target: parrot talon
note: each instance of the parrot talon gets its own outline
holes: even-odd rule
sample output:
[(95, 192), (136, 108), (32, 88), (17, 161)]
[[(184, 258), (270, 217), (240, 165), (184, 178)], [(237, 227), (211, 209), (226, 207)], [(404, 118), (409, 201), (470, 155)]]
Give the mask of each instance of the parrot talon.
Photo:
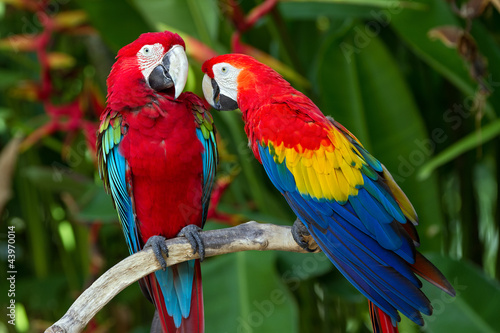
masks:
[(205, 257), (205, 247), (202, 239), (200, 235), (201, 228), (193, 224), (190, 224), (183, 228), (176, 236), (181, 236), (187, 238), (188, 242), (190, 243), (193, 250), (193, 255), (197, 252), (199, 253), (200, 261), (203, 261)]
[(167, 266), (167, 264), (163, 255), (164, 253), (167, 258), (168, 256), (168, 248), (165, 243), (166, 240), (165, 237), (156, 235), (158, 236), (153, 236), (149, 238), (144, 247), (145, 248), (151, 247), (155, 256), (157, 260), (161, 266), (163, 271), (165, 271)]
[(303, 222), (298, 219), (297, 219), (292, 226), (291, 230), (293, 238), (300, 247), (309, 252), (316, 252), (318, 249), (318, 247), (312, 248), (310, 242), (307, 241), (306, 238), (311, 240), (313, 243), (310, 233), (306, 227)]

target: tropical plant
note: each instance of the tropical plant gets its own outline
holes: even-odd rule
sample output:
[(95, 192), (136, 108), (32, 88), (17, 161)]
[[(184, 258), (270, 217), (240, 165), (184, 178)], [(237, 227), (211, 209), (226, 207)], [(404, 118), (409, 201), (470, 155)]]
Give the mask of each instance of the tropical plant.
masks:
[[(3, 281), (15, 271), (15, 295), (2, 302), (2, 308), (15, 298), (16, 326), (8, 324), (9, 317), (3, 317), (0, 331), (40, 332), (61, 316), (78, 295), (103, 272), (128, 254), (110, 197), (105, 194), (95, 167), (95, 135), (97, 120), (104, 106), (105, 80), (117, 50), (137, 38), (140, 33), (168, 29), (179, 33), (186, 41), (191, 70), (186, 89), (201, 94), (201, 62), (218, 53), (245, 52), (274, 67), (297, 88), (309, 95), (323, 111), (348, 127), (391, 172), (412, 201), (420, 217), (421, 248), (445, 274), (458, 291), (453, 299), (429, 286), (424, 287), (434, 305), (435, 315), (426, 319), (425, 332), (499, 332), (500, 290), (498, 184), (500, 165), (500, 121), (497, 116), (500, 105), (500, 6), (498, 1), (362, 0), (281, 1), (235, 0), (154, 0), (146, 1), (92, 0), (0, 1), (0, 65), (0, 202), (2, 263), (5, 268), (0, 276)], [(263, 253), (244, 252), (207, 259), (202, 265), (203, 273), (207, 332), (370, 332), (366, 300), (339, 274), (322, 254)], [(206, 228), (220, 228), (250, 220), (291, 225), (295, 217), (249, 151), (239, 114), (214, 112), (221, 149), (221, 166), (218, 174), (217, 205)], [(100, 312), (89, 325), (88, 332), (148, 332), (153, 309), (135, 284), (124, 291)], [(15, 230), (15, 262), (8, 256), (9, 232)], [(420, 328), (403, 318), (401, 332), (418, 332)]]

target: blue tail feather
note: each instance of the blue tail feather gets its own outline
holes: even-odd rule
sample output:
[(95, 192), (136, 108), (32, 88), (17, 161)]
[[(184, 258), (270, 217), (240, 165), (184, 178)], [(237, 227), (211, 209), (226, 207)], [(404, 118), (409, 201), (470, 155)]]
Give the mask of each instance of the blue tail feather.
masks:
[[(419, 311), (426, 313), (430, 313), (430, 305), (427, 299), (416, 286), (412, 284), (393, 268), (379, 265), (365, 253), (358, 248), (349, 247), (338, 237), (332, 233), (325, 235), (313, 227), (313, 234), (319, 245), (332, 261), (337, 264), (341, 263), (341, 271), (348, 280), (360, 289), (360, 291), (394, 319), (399, 319), (390, 313), (393, 313), (392, 309), (397, 308), (404, 314), (419, 324), (424, 324), (415, 315)], [(393, 288), (396, 284), (400, 287), (397, 289)], [(387, 302), (392, 308), (387, 308)], [(399, 289), (404, 290), (400, 293)], [(348, 277), (344, 272), (349, 274)], [(362, 291), (361, 286), (364, 286)]]
[(177, 328), (181, 326), (182, 318), (187, 318), (190, 313), (192, 291), (194, 275), (194, 269), (195, 259), (172, 266), (168, 267), (165, 271), (159, 270), (155, 272), (156, 278), (160, 286), (165, 302), (167, 313), (174, 319), (174, 323)]

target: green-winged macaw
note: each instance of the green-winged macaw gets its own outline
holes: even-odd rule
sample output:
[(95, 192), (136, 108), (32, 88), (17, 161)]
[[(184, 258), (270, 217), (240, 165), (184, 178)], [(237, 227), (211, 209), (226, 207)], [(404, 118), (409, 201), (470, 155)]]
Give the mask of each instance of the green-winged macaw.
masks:
[(213, 121), (203, 100), (191, 93), (182, 93), (187, 79), (188, 67), (184, 41), (176, 34), (167, 31), (155, 33), (146, 33), (119, 51), (107, 81), (108, 89), (107, 106), (102, 115), (97, 144), (99, 170), (106, 189), (112, 196), (130, 253), (134, 253), (151, 245), (163, 269), (140, 280), (141, 289), (155, 305), (164, 332), (204, 332), (202, 285), (199, 259), (167, 267), (163, 255), (168, 253), (164, 240), (180, 235), (186, 236), (202, 259), (204, 254), (203, 244), (198, 234), (205, 221), (217, 163), (217, 151)]

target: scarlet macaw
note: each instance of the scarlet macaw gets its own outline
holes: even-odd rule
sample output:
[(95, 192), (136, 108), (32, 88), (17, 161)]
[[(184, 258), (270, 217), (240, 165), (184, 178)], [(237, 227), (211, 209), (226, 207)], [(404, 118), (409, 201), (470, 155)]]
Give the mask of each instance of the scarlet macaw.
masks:
[(193, 247), (203, 259), (204, 247), (198, 234), (205, 221), (217, 163), (217, 152), (213, 120), (203, 100), (191, 93), (182, 93), (187, 79), (188, 67), (184, 41), (176, 34), (167, 31), (156, 33), (146, 33), (119, 51), (107, 81), (108, 91), (106, 108), (102, 115), (97, 144), (99, 171), (106, 189), (112, 196), (130, 253), (134, 253), (147, 246), (152, 246), (156, 256), (163, 268), (139, 281), (143, 293), (155, 304), (164, 332), (203, 332), (204, 328), (202, 286), (199, 260), (192, 260), (167, 268), (162, 253), (167, 254), (165, 239), (182, 235), (187, 237)]
[(450, 294), (455, 295), (454, 289), (438, 269), (416, 250), (419, 245), (419, 239), (415, 228), (418, 218), (409, 200), (396, 183), (386, 168), (365, 149), (355, 136), (339, 123), (324, 115), (312, 101), (293, 87), (272, 69), (249, 56), (238, 54), (229, 54), (213, 58), (203, 63), (203, 89), (206, 100), (217, 110), (241, 109), (249, 144), (255, 156), (264, 167), (273, 184), (283, 195), (298, 218), (292, 228), (293, 237), (303, 248), (309, 248), (303, 237), (310, 234), (337, 269), (369, 300), (372, 323), (375, 332), (397, 332), (398, 310), (419, 325), (423, 325), (422, 313), (429, 315), (433, 312), (430, 302), (420, 289), (422, 285), (415, 273)]

